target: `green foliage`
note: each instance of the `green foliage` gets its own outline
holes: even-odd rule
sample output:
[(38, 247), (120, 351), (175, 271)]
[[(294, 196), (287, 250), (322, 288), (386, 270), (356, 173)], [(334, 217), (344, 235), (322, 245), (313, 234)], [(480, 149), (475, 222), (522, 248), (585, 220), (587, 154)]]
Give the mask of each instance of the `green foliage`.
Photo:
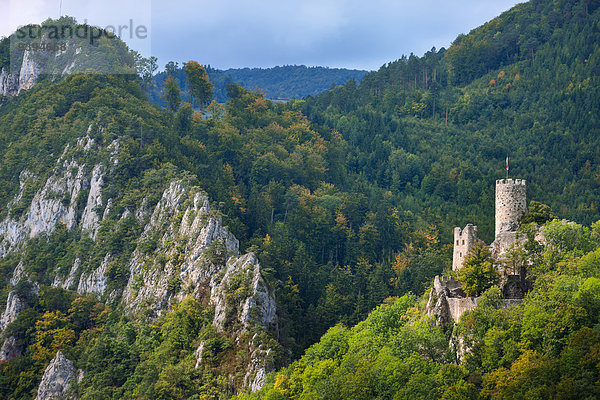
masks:
[(500, 278), (498, 270), (494, 264), (489, 248), (484, 244), (478, 243), (471, 248), (465, 257), (463, 265), (458, 274), (458, 278), (462, 284), (465, 293), (469, 296), (477, 296), (492, 286), (498, 283)]
[(504, 176), (503, 163), (507, 152), (511, 154), (511, 176), (527, 179), (529, 196), (552, 207), (556, 215), (588, 224), (600, 218), (592, 192), (598, 187), (597, 168), (598, 154), (583, 143), (596, 142), (599, 120), (594, 116), (600, 103), (595, 100), (599, 82), (596, 74), (600, 53), (591, 45), (599, 36), (597, 25), (600, 10), (595, 2), (533, 1), (520, 5), (465, 35), (460, 35), (449, 49), (433, 49), (420, 58), (412, 55), (387, 64), (364, 78), (359, 85), (348, 84), (304, 101), (301, 110), (320, 131), (336, 129), (350, 146), (346, 159), (347, 172), (356, 172), (367, 181), (392, 191), (398, 209), (408, 209), (416, 215), (437, 214), (427, 222), (435, 222), (443, 233), (442, 240), (449, 241), (452, 227), (478, 220), (479, 234), (489, 242), (493, 239), (493, 181)]
[(207, 73), (204, 67), (199, 64), (195, 61), (188, 61), (184, 66), (184, 73), (185, 71), (190, 94), (192, 98), (192, 103), (197, 105), (203, 107), (209, 104), (213, 94), (214, 86), (210, 81)]
[[(500, 289), (494, 285), (481, 294), (476, 308), (465, 313), (453, 332), (446, 333), (419, 309), (425, 302), (415, 302), (414, 296), (404, 296), (379, 307), (362, 322), (350, 329), (340, 326), (333, 327), (297, 361), (271, 376), (265, 388), (257, 394), (238, 396), (245, 399), (346, 398), (360, 399), (381, 398), (505, 399), (522, 398), (594, 398), (600, 395), (597, 384), (600, 374), (597, 367), (600, 356), (599, 334), (597, 330), (600, 313), (600, 281), (597, 277), (598, 271), (581, 266), (596, 262), (598, 248), (581, 257), (568, 259), (572, 265), (558, 273), (556, 269), (538, 275), (532, 290), (518, 306), (505, 308)], [(448, 345), (450, 333), (463, 353), (461, 363), (457, 365)], [(564, 246), (559, 252), (564, 254), (573, 251)], [(480, 259), (487, 259), (483, 250), (479, 250)], [(549, 243), (542, 251), (552, 251)], [(546, 224), (552, 229), (554, 222)], [(575, 277), (573, 271), (579, 271)]]
[(222, 240), (214, 240), (210, 245), (206, 251), (206, 256), (210, 262), (216, 265), (224, 265), (228, 257), (227, 250), (225, 244)]
[[(4, 398), (18, 399), (25, 398), (30, 398), (30, 392), (36, 388), (49, 360), (55, 356), (58, 350), (63, 351), (71, 359), (83, 349), (78, 348), (87, 335), (102, 328), (106, 319), (106, 307), (95, 299), (82, 297), (62, 289), (41, 286), (39, 293), (39, 302), (35, 296), (28, 304), (29, 308), (20, 312), (16, 321), (9, 325), (6, 334), (17, 337), (17, 344), (21, 349), (25, 349), (22, 356), (8, 360), (0, 365), (2, 372), (0, 380), (0, 392)], [(19, 297), (24, 299), (23, 294), (24, 288), (19, 288)]]
[(457, 390), (455, 386), (462, 384), (467, 393), (469, 385), (464, 381), (465, 371), (451, 364), (441, 365), (445, 357), (436, 357), (447, 352), (447, 339), (439, 328), (434, 327), (431, 320), (423, 317), (411, 310), (415, 303), (415, 296), (404, 296), (379, 307), (365, 320), (350, 330), (341, 326), (332, 327), (318, 343), (310, 347), (304, 356), (276, 375), (274, 380), (257, 396), (252, 397), (283, 399), (298, 398), (313, 398), (334, 399), (338, 398), (361, 399), (380, 398), (387, 399), (424, 397), (429, 398), (441, 397), (447, 386)]
[(167, 288), (170, 292), (175, 294), (179, 292), (180, 291), (182, 282), (180, 277), (177, 275), (172, 275), (174, 276), (170, 277), (167, 283)]
[(30, 241), (27, 246), (24, 253), (23, 262), (31, 276), (38, 281), (43, 282), (49, 282), (49, 272), (66, 273), (71, 267), (77, 251), (75, 245), (78, 241), (80, 235), (75, 231), (70, 231), (63, 225), (59, 225), (55, 231), (48, 236), (40, 236)]
[[(1, 396), (30, 397), (52, 352), (62, 348), (87, 374), (76, 389), (81, 398), (214, 398), (231, 396), (241, 385), (252, 335), (235, 342), (210, 327), (212, 310), (201, 301), (188, 299), (155, 322), (131, 321), (95, 300), (45, 288), (55, 277), (64, 278), (79, 257), (83, 273), (96, 269), (109, 253), (108, 292), (118, 294), (130, 276), (126, 266), (149, 215), (136, 217), (134, 211), (155, 206), (166, 186), (176, 178), (205, 189), (226, 225), (240, 239), (241, 249), (255, 251), (278, 300), (280, 338), (296, 359), (326, 331), (326, 335), (293, 364), (272, 377), (262, 394), (267, 398), (459, 398), (531, 396), (541, 398), (579, 393), (597, 398), (598, 289), (600, 221), (590, 228), (556, 221), (545, 224), (546, 247), (536, 242), (534, 225), (523, 225), (526, 243), (514, 259), (516, 265), (528, 267), (534, 288), (519, 308), (503, 309), (499, 289), (491, 285), (495, 282), (488, 256), (479, 253), (465, 282), (469, 292), (481, 294), (478, 308), (466, 314), (458, 331), (470, 351), (461, 367), (447, 348), (451, 336), (421, 314), (414, 297), (402, 295), (421, 292), (450, 262), (450, 227), (478, 220), (481, 234), (489, 242), (493, 234), (493, 181), (504, 174), (502, 167), (507, 150), (515, 162), (511, 173), (528, 180), (528, 195), (552, 206), (557, 215), (587, 224), (598, 219), (598, 74), (600, 62), (597, 1), (529, 1), (455, 41), (451, 49), (433, 49), (421, 57), (403, 57), (366, 76), (358, 85), (353, 79), (316, 97), (282, 104), (270, 101), (263, 94), (234, 85), (217, 85), (230, 101), (199, 118), (189, 103), (179, 106), (174, 116), (147, 103), (138, 76), (73, 75), (54, 81), (46, 80), (0, 106), (0, 217), (20, 218), (66, 147), (83, 165), (110, 164), (101, 197), (114, 201), (94, 240), (63, 226), (24, 245), (22, 261), (28, 275), (42, 285), (39, 298), (25, 280), (14, 288), (29, 307), (8, 328), (27, 349), (24, 355), (0, 366)], [(1, 302), (10, 291), (9, 278), (20, 259), (10, 256), (0, 261)], [(539, 223), (553, 216), (547, 208), (533, 203), (527, 218)], [(74, 143), (86, 133), (99, 149), (80, 155)], [(242, 277), (232, 282), (231, 300), (240, 300), (248, 289)], [(213, 263), (223, 264), (228, 255), (217, 241), (208, 253)], [(158, 237), (148, 236), (140, 248), (147, 256), (159, 248)], [(202, 78), (194, 95), (208, 101), (206, 74), (197, 68)], [(207, 361), (195, 369), (194, 351), (204, 341)], [(141, 84), (150, 89), (149, 77), (156, 66), (146, 59)], [(374, 310), (365, 322), (358, 322), (390, 296), (404, 296)], [(161, 268), (168, 262), (163, 250), (152, 256)], [(23, 170), (27, 170), (21, 202), (9, 203), (20, 193)], [(183, 72), (170, 65), (169, 74), (182, 82)], [(180, 284), (175, 274), (167, 289), (176, 292)], [(70, 197), (59, 192), (57, 200), (70, 207)], [(73, 206), (79, 210), (86, 200), (84, 191)], [(0, 42), (0, 57), (5, 57), (6, 41)]]
[(106, 276), (109, 290), (121, 289), (127, 284), (129, 277), (129, 271), (126, 265), (121, 261), (117, 259), (109, 263), (106, 269)]
[(526, 213), (522, 217), (520, 221), (521, 224), (525, 224), (534, 223), (541, 225), (556, 218), (552, 211), (550, 207), (544, 204), (540, 203), (536, 201), (531, 201), (528, 208)]
[(545, 228), (543, 234), (550, 248), (555, 249), (564, 253), (569, 252), (575, 252), (581, 254), (581, 252), (589, 252), (596, 245), (591, 240), (588, 229), (577, 223), (555, 220), (545, 225)]
[(181, 103), (181, 91), (178, 85), (174, 79), (172, 75), (169, 75), (165, 81), (164, 84), (165, 87), (162, 92), (161, 98), (166, 102), (168, 107), (172, 112), (176, 112), (179, 107)]

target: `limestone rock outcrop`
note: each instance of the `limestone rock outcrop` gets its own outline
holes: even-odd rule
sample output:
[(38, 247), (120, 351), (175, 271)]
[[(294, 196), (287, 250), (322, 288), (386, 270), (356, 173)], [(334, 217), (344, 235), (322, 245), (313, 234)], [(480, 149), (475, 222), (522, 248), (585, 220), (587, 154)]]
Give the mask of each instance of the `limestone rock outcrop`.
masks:
[(46, 368), (39, 386), (35, 400), (45, 400), (66, 399), (73, 379), (76, 379), (77, 375), (77, 371), (72, 362), (63, 355), (61, 351), (58, 351), (55, 357)]
[[(213, 323), (218, 330), (222, 331), (227, 323), (228, 326), (232, 322), (246, 330), (252, 322), (267, 327), (272, 326), (276, 321), (276, 306), (274, 298), (270, 293), (261, 275), (258, 260), (252, 252), (236, 259), (230, 259), (222, 279), (215, 277), (211, 282), (211, 300), (215, 306), (215, 313)], [(233, 321), (227, 321), (229, 309), (233, 311)], [(237, 297), (230, 294), (241, 293)]]
[[(19, 192), (8, 204), (9, 208), (20, 206), (26, 210), (22, 215), (14, 216), (10, 213), (4, 220), (0, 221), (0, 258), (17, 249), (26, 240), (44, 234), (51, 234), (60, 223), (70, 230), (80, 226), (85, 233), (94, 240), (101, 220), (100, 215), (103, 202), (101, 191), (106, 170), (102, 163), (95, 165), (89, 166), (80, 162), (73, 152), (82, 151), (86, 153), (92, 153), (98, 151), (98, 146), (88, 135), (78, 140), (77, 144), (72, 147), (67, 145), (48, 178), (43, 183), (28, 204), (23, 204), (23, 193), (30, 180), (40, 179), (26, 170), (21, 171)], [(81, 201), (80, 196), (84, 198), (86, 206), (81, 212), (80, 207)], [(108, 214), (108, 204), (104, 216)]]
[(23, 90), (27, 90), (31, 88), (37, 81), (42, 68), (34, 59), (32, 51), (25, 50), (23, 56), (22, 64), (19, 75), (19, 85), (17, 93)]
[(5, 339), (0, 350), (0, 361), (6, 361), (21, 355), (21, 350), (17, 344), (17, 340), (13, 335)]
[(91, 232), (93, 238), (95, 238), (100, 218), (96, 211), (103, 203), (101, 192), (102, 187), (104, 183), (103, 175), (104, 171), (104, 166), (101, 164), (97, 164), (94, 168), (91, 175), (88, 199), (81, 218), (81, 228), (85, 231)]
[(11, 97), (20, 93), (21, 91), (30, 89), (37, 82), (42, 71), (40, 64), (35, 59), (32, 52), (24, 49), (21, 65), (11, 71), (11, 68), (7, 66), (3, 67), (0, 71), (0, 94), (4, 97)]
[(19, 92), (19, 78), (18, 74), (10, 73), (9, 67), (3, 67), (0, 71), (0, 94), (4, 97), (11, 97), (15, 95)]
[[(238, 240), (224, 225), (219, 212), (211, 209), (207, 195), (184, 179), (174, 179), (168, 183), (159, 200), (152, 204), (145, 198), (131, 207), (123, 206), (116, 194), (103, 191), (114, 170), (119, 166), (117, 140), (102, 149), (91, 137), (95, 135), (88, 130), (87, 135), (65, 149), (44, 181), (25, 170), (21, 174), (20, 191), (10, 203), (25, 211), (17, 214), (9, 212), (0, 225), (0, 258), (11, 252), (19, 252), (31, 239), (45, 234), (50, 235), (62, 224), (68, 230), (81, 229), (77, 232), (108, 253), (74, 258), (70, 269), (48, 270), (46, 277), (53, 287), (74, 290), (83, 295), (93, 295), (105, 302), (121, 307), (132, 318), (156, 319), (190, 295), (215, 311), (213, 324), (221, 334), (229, 336), (234, 342), (249, 352), (249, 363), (238, 380), (254, 391), (262, 387), (267, 373), (274, 368), (273, 351), (277, 344), (269, 333), (277, 332), (277, 311), (274, 295), (263, 278), (259, 261), (254, 253), (240, 254)], [(135, 221), (137, 233), (129, 242), (134, 250), (129, 253), (108, 254), (109, 246), (104, 246), (107, 234), (99, 229), (107, 218), (107, 225), (118, 229), (122, 221)], [(0, 319), (0, 330), (8, 326), (25, 306), (15, 293), (10, 293), (6, 308)], [(27, 265), (21, 262), (14, 266), (12, 285), (28, 278)], [(21, 193), (35, 180), (37, 191), (27, 200)], [(113, 284), (109, 277), (113, 267), (119, 269), (121, 286)], [(196, 364), (201, 365), (203, 349), (199, 347)], [(55, 363), (65, 366), (61, 353)], [(248, 343), (247, 338), (257, 332), (262, 332)], [(44, 389), (39, 393), (51, 393)]]
[(15, 291), (11, 291), (8, 296), (6, 305), (6, 309), (0, 318), (0, 333), (12, 322), (18, 317), (19, 312), (26, 308), (25, 303), (20, 299)]
[(67, 277), (63, 278), (57, 275), (54, 280), (52, 284), (53, 287), (59, 287), (65, 289), (71, 289), (75, 284), (79, 269), (81, 264), (81, 258), (76, 258)]
[(443, 276), (436, 276), (434, 279), (434, 285), (431, 290), (426, 308), (428, 314), (435, 316), (437, 325), (442, 326), (458, 321), (463, 313), (475, 307), (477, 303), (477, 298), (471, 297), (467, 297), (462, 288), (459, 282), (452, 278), (447, 278)]
[[(133, 253), (129, 266), (131, 273), (123, 294), (124, 303), (127, 310), (133, 312), (142, 304), (149, 306), (158, 317), (170, 302), (179, 302), (188, 295), (195, 295), (198, 299), (206, 296), (211, 278), (222, 270), (228, 257), (237, 256), (239, 243), (235, 237), (224, 227), (219, 216), (211, 212), (207, 196), (197, 190), (190, 190), (180, 181), (173, 181), (166, 189), (151, 215), (138, 242), (138, 246)], [(154, 236), (156, 241), (156, 247), (151, 254), (143, 248)], [(157, 253), (163, 254), (156, 258)]]
[[(107, 254), (98, 268), (87, 274), (82, 274), (77, 288), (77, 292), (82, 295), (91, 294), (97, 295), (99, 297), (103, 294), (107, 286), (107, 281), (106, 272), (111, 259), (110, 254)], [(76, 273), (72, 269), (69, 275)], [(72, 268), (76, 268), (75, 264)]]

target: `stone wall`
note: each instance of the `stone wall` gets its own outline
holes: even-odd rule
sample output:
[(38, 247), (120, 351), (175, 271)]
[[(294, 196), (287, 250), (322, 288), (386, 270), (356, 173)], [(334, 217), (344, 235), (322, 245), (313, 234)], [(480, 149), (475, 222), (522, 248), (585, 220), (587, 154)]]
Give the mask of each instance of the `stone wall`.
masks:
[[(428, 301), (425, 310), (428, 315), (434, 315), (437, 326), (443, 326), (454, 323), (458, 323), (461, 317), (465, 312), (473, 309), (477, 306), (479, 297), (467, 297), (463, 290), (460, 283), (454, 279), (441, 276), (434, 277), (434, 284), (430, 291)], [(506, 298), (502, 300), (502, 307), (507, 308), (513, 307), (522, 303), (522, 296), (517, 296), (521, 298)], [(516, 295), (513, 289), (510, 293), (504, 293), (510, 297)], [(519, 284), (518, 277), (513, 277), (513, 283)]]
[(466, 297), (462, 298), (447, 298), (449, 311), (453, 321), (457, 324), (462, 314), (476, 307), (478, 301), (478, 297)]
[(495, 212), (495, 234), (496, 238), (502, 232), (512, 232), (517, 230), (519, 219), (526, 211), (526, 181), (519, 179), (501, 179), (496, 181)]
[(468, 223), (462, 231), (459, 227), (454, 228), (454, 242), (453, 259), (452, 270), (457, 271), (462, 267), (465, 257), (468, 252), (476, 243), (480, 241), (477, 236), (478, 232), (477, 226)]

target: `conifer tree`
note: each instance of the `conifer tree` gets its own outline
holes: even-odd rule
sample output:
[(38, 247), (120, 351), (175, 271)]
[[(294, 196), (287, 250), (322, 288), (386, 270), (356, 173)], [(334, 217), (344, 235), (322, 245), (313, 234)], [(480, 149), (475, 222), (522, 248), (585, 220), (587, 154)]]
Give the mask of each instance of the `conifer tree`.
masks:
[(161, 94), (161, 98), (167, 102), (168, 108), (171, 112), (176, 112), (179, 107), (181, 103), (181, 91), (178, 84), (175, 80), (172, 75), (169, 75), (164, 83), (165, 87)]

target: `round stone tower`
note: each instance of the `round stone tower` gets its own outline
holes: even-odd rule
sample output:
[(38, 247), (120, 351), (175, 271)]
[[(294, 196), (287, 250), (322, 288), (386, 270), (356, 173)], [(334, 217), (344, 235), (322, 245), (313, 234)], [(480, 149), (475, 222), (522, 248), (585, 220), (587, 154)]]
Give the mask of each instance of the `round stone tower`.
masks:
[(517, 230), (519, 218), (525, 213), (527, 208), (526, 203), (526, 181), (519, 179), (501, 179), (496, 181), (495, 210), (495, 235), (497, 238), (500, 232), (512, 232)]

